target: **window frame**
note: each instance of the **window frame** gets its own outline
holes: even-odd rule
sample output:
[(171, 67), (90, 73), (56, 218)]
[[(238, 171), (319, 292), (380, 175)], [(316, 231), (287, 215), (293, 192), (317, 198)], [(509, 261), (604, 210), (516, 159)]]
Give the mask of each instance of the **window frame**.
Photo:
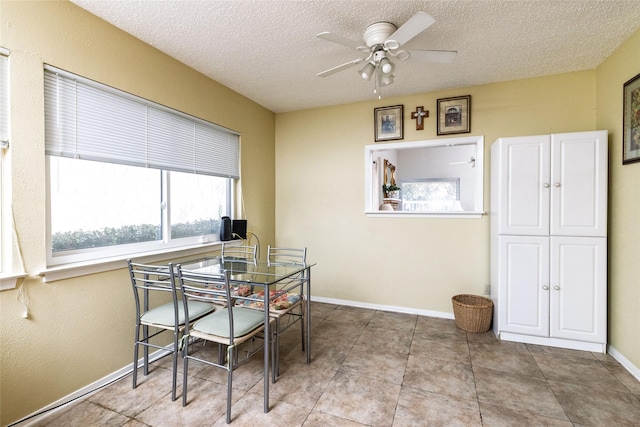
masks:
[[(369, 217), (382, 217), (433, 218), (468, 218), (479, 219), (485, 214), (484, 207), (484, 136), (467, 135), (467, 136), (429, 140), (376, 144), (372, 144), (364, 146), (364, 163), (365, 198), (364, 214)], [(380, 152), (392, 150), (410, 150), (422, 148), (441, 147), (451, 146), (454, 145), (475, 145), (476, 149), (474, 162), (475, 176), (473, 192), (474, 196), (474, 209), (463, 211), (430, 212), (426, 211), (399, 211), (380, 210), (378, 205), (374, 205), (374, 201), (378, 200), (377, 195), (380, 191), (377, 186), (373, 171)]]
[(10, 100), (9, 95), (9, 50), (0, 46), (0, 90), (0, 115), (0, 148), (8, 148), (9, 144), (9, 105)]
[[(15, 289), (18, 279), (25, 277), (24, 269), (20, 257), (16, 260), (14, 256), (13, 245), (18, 243), (14, 238), (14, 229), (12, 211), (11, 193), (9, 184), (11, 180), (11, 170), (8, 150), (10, 137), (10, 102), (9, 65), (10, 50), (0, 46), (0, 149), (0, 290)], [(14, 265), (15, 261), (19, 265)]]
[[(47, 268), (40, 274), (59, 278), (72, 277), (58, 272), (72, 270), (76, 267), (83, 268), (91, 264), (109, 265), (133, 256), (137, 258), (149, 255), (193, 250), (198, 251), (219, 243), (219, 235), (215, 233), (171, 239), (169, 182), (171, 172), (209, 175), (226, 180), (226, 211), (221, 215), (232, 216), (235, 196), (234, 192), (240, 169), (239, 161), (240, 137), (239, 133), (190, 115), (51, 66), (45, 64), (45, 109), (48, 116), (46, 164), (47, 187), (46, 226)], [(68, 157), (119, 164), (132, 167), (143, 166), (160, 170), (160, 195), (162, 239), (153, 241), (74, 250), (54, 253), (52, 245), (51, 176), (50, 157)], [(113, 156), (113, 146), (106, 147), (104, 158), (95, 148), (94, 136), (85, 122), (78, 121), (66, 122), (60, 119), (64, 113), (56, 100), (64, 100), (56, 89), (59, 78), (65, 86), (70, 79), (72, 90), (86, 87), (90, 102), (81, 103), (72, 95), (74, 109), (79, 105), (85, 105), (89, 108), (95, 108), (92, 91), (96, 91), (98, 102), (102, 93), (118, 102), (130, 103), (136, 108), (150, 108), (152, 113), (145, 116), (142, 126), (153, 126), (154, 117), (169, 118), (169, 134), (173, 135), (172, 120), (181, 125), (183, 130), (193, 122), (194, 129), (186, 134), (188, 138), (205, 138), (192, 143), (174, 139), (170, 152), (178, 150), (175, 159), (158, 150), (163, 151), (162, 139), (141, 143), (134, 139), (135, 147), (142, 146), (146, 151), (156, 147), (156, 151), (136, 158), (152, 164), (120, 158), (120, 152)], [(84, 139), (69, 144), (65, 136), (70, 134), (77, 138), (78, 132), (65, 133), (69, 122), (73, 126), (84, 126)], [(163, 137), (163, 128), (152, 128), (144, 134), (145, 138), (152, 138), (154, 134)], [(198, 156), (198, 149), (203, 150), (204, 146), (203, 157)], [(104, 138), (104, 134), (96, 134), (96, 139)], [(68, 88), (62, 86), (60, 94)], [(218, 147), (226, 148), (218, 153)]]

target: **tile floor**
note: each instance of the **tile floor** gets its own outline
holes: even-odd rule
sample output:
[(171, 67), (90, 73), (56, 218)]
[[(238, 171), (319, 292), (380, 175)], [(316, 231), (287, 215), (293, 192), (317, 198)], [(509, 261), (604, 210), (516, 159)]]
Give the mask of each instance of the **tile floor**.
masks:
[[(283, 334), (281, 377), (270, 389), (270, 413), (263, 414), (262, 358), (257, 357), (234, 372), (232, 426), (346, 426), (609, 426), (640, 425), (640, 383), (608, 355), (497, 341), (492, 333), (473, 334), (457, 329), (453, 320), (442, 319), (318, 303), (312, 303), (312, 363), (307, 366), (300, 345), (299, 329), (295, 327)], [(142, 376), (138, 389), (131, 389), (131, 375), (39, 421), (38, 426), (202, 426), (225, 425), (225, 377), (218, 369), (191, 364), (187, 407), (181, 407), (181, 397), (173, 403), (170, 398), (170, 361), (164, 358), (147, 377)]]

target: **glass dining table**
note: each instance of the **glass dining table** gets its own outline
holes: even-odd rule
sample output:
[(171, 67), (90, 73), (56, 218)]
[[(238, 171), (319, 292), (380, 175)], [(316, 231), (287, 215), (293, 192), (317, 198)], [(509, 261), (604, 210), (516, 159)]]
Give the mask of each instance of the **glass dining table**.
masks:
[[(233, 285), (259, 287), (264, 291), (264, 307), (269, 307), (269, 300), (272, 296), (272, 292), (279, 283), (294, 277), (298, 280), (303, 281), (302, 292), (306, 295), (302, 295), (305, 313), (303, 320), (305, 333), (304, 338), (306, 362), (308, 365), (311, 361), (311, 343), (310, 332), (311, 320), (310, 312), (311, 268), (315, 263), (295, 264), (276, 264), (264, 262), (255, 262), (218, 257), (211, 257), (188, 261), (184, 261), (180, 263), (183, 269), (200, 273), (219, 273), (225, 271), (230, 271), (230, 281)], [(269, 339), (264, 339), (264, 413), (269, 412), (269, 386), (270, 358)], [(264, 331), (265, 337), (270, 336), (269, 310), (265, 310), (265, 322)]]

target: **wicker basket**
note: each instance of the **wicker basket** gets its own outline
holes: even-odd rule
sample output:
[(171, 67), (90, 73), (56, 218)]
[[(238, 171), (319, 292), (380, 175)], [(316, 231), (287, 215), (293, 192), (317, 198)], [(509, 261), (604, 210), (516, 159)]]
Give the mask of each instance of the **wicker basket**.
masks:
[(453, 308), (456, 326), (468, 332), (477, 333), (487, 332), (491, 327), (493, 312), (493, 303), (491, 299), (474, 295), (462, 294), (452, 297)]

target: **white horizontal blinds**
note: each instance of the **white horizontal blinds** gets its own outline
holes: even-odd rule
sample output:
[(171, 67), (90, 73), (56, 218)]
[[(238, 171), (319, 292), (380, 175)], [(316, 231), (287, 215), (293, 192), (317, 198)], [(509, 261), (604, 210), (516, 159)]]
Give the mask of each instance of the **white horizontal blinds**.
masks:
[[(230, 174), (239, 176), (239, 145), (238, 136), (230, 133), (212, 133), (207, 131), (207, 129), (201, 126), (196, 126), (196, 153), (199, 153), (195, 158), (195, 167), (199, 170), (207, 167), (211, 167), (215, 170), (229, 170)], [(220, 156), (215, 154), (220, 152)]]
[(76, 155), (84, 159), (146, 166), (146, 108), (144, 104), (138, 103), (81, 83), (76, 83), (76, 111), (69, 111), (70, 115), (74, 115), (76, 120)]
[(8, 114), (9, 108), (9, 86), (8, 82), (9, 78), (8, 71), (8, 51), (0, 47), (0, 146), (7, 147), (9, 142), (9, 123)]
[(148, 113), (149, 125), (148, 144), (149, 142), (149, 156), (148, 161), (150, 165), (163, 169), (176, 170), (190, 172), (194, 171), (195, 144), (194, 139), (194, 131), (195, 123), (182, 117), (173, 115), (164, 111), (149, 109)]
[(48, 66), (45, 70), (45, 112), (46, 154), (170, 170), (234, 178), (239, 178), (239, 138), (237, 134), (207, 122), (135, 96)]

